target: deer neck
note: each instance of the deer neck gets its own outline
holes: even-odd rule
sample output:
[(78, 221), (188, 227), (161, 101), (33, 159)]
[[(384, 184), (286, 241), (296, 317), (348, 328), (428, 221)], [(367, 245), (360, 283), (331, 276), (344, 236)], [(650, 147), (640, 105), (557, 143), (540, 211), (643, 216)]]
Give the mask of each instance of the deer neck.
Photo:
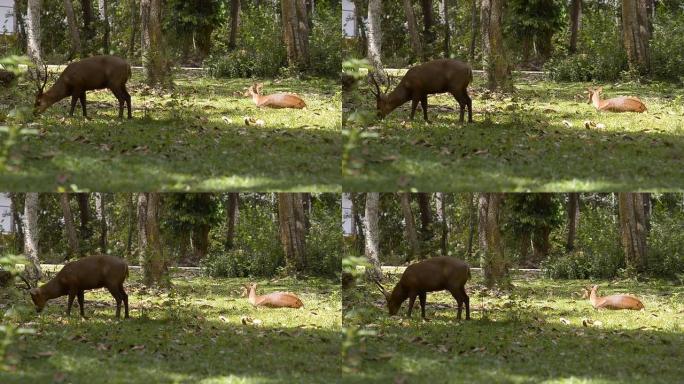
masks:
[(589, 299), (592, 305), (592, 306), (596, 308), (600, 303), (600, 299), (597, 294), (595, 289), (593, 289), (590, 294), (590, 295)]
[(56, 298), (62, 296), (66, 294), (61, 284), (60, 285), (56, 278), (49, 281), (44, 285), (38, 288), (40, 294), (48, 300)]
[(594, 107), (598, 109), (602, 107), (605, 103), (605, 102), (600, 99), (600, 96), (598, 92), (594, 92), (592, 95), (592, 103)]
[(395, 109), (400, 105), (408, 101), (410, 98), (405, 88), (398, 86), (393, 91), (386, 95), (385, 99), (387, 104), (391, 106), (391, 110)]
[(257, 298), (256, 291), (254, 287), (251, 287), (249, 291), (248, 300), (252, 305), (256, 305), (257, 303)]

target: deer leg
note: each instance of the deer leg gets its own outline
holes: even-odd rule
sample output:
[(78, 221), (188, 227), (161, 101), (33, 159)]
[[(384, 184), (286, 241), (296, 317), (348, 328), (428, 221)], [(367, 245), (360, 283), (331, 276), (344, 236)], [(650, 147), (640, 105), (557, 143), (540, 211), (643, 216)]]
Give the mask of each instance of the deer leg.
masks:
[(465, 96), (468, 109), (468, 122), (471, 123), (473, 122), (472, 115), (472, 100), (469, 95), (465, 91)]
[(413, 98), (412, 101), (411, 112), (410, 116), (410, 120), (413, 120), (415, 113), (415, 111), (419, 102), (419, 99), (415, 98)]
[(469, 301), (469, 297), (466, 292), (464, 286), (462, 287), (460, 287), (461, 294), (463, 298), (463, 302), (465, 303), (466, 313), (466, 320), (470, 320), (470, 314)]
[(459, 118), (459, 122), (463, 123), (464, 119), (465, 107), (467, 106), (467, 102), (463, 96), (459, 96), (459, 94), (455, 92), (451, 93), (459, 105), (460, 114)]
[(118, 319), (120, 318), (120, 314), (122, 298), (117, 286), (113, 287), (107, 287), (107, 288), (111, 295), (115, 298), (116, 304), (116, 318)]
[(80, 96), (80, 101), (82, 106), (83, 114), (84, 118), (88, 119), (86, 108), (86, 95), (85, 91), (83, 91)]
[(74, 292), (69, 292), (68, 302), (67, 309), (67, 316), (70, 317), (70, 314), (74, 299), (76, 295)]
[(73, 94), (71, 99), (71, 103), (70, 116), (74, 116), (73, 115), (75, 108), (77, 102), (79, 98), (76, 94)]
[(81, 317), (85, 319), (86, 317), (84, 313), (84, 292), (83, 290), (79, 290), (77, 294), (78, 302), (80, 310), (80, 313)]
[(427, 110), (428, 108), (427, 95), (424, 95), (421, 100), (421, 105), (423, 110), (424, 120), (429, 123)]
[(127, 105), (128, 115), (128, 119), (131, 119), (132, 117), (131, 97), (124, 85), (123, 91), (125, 99), (125, 101)]
[(457, 308), (457, 320), (461, 320), (461, 316), (463, 305), (463, 297), (461, 296), (461, 292), (457, 289), (453, 290), (449, 290), (452, 295), (452, 296), (457, 302), (458, 307)]
[(408, 316), (410, 318), (412, 314), (412, 308), (413, 308), (416, 296), (416, 294), (412, 293), (411, 293), (409, 297)]
[(123, 109), (125, 101), (125, 97), (121, 89), (116, 89), (112, 88), (111, 90), (117, 99), (119, 103), (119, 119), (123, 119)]
[(426, 317), (425, 313), (426, 301), (426, 292), (421, 292), (419, 295), (420, 304), (421, 308), (421, 316), (424, 320)]
[(124, 304), (125, 312), (125, 318), (129, 318), (129, 313), (128, 296), (123, 287), (123, 284), (120, 284), (118, 288), (122, 298)]

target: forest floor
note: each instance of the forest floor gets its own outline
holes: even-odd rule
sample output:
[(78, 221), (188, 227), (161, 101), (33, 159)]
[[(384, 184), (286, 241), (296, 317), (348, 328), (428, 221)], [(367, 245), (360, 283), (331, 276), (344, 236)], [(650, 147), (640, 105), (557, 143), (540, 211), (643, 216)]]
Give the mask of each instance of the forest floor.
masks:
[[(427, 322), (421, 321), (418, 300), (415, 305), (412, 319), (406, 318), (407, 302), (403, 304), (398, 316), (390, 317), (387, 313), (384, 298), (375, 285), (367, 284), (343, 292), (343, 322), (347, 336), (343, 370), (344, 383), (540, 383), (618, 383), (622, 382), (659, 383), (681, 382), (684, 372), (680, 354), (684, 349), (684, 286), (661, 281), (635, 282), (630, 280), (610, 281), (567, 280), (561, 281), (519, 276), (513, 280), (515, 288), (510, 294), (485, 293), (479, 273), (465, 286), (470, 297), (472, 321), (456, 321), (456, 302), (447, 292), (431, 293), (427, 295)], [(646, 309), (642, 311), (595, 311), (587, 299), (582, 299), (577, 292), (590, 283), (601, 284), (600, 294), (634, 293), (641, 297)], [(388, 289), (399, 280), (395, 274), (385, 285)], [(584, 326), (585, 319), (594, 323)]]
[[(245, 383), (310, 383), (333, 382), (340, 376), (339, 353), (340, 349), (341, 303), (339, 282), (315, 278), (299, 281), (290, 279), (274, 280), (251, 280), (259, 283), (258, 293), (289, 291), (297, 293), (306, 306), (299, 309), (275, 309), (253, 308), (241, 294), (241, 287), (248, 279), (216, 279), (176, 273), (172, 279), (173, 287), (170, 291), (146, 291), (139, 281), (140, 275), (133, 271), (126, 284), (131, 310), (130, 319), (116, 321), (115, 304), (110, 294), (104, 290), (85, 292), (86, 320), (79, 319), (76, 301), (70, 318), (66, 317), (66, 296), (49, 302), (47, 308), (38, 316), (29, 304), (30, 299), (24, 292), (17, 300), (27, 300), (26, 306), (5, 317), (4, 322), (32, 329), (36, 334), (16, 335), (7, 352), (5, 370), (0, 369), (0, 383), (72, 382), (77, 383), (156, 383), (160, 382)], [(248, 317), (247, 324), (243, 324), (242, 317)]]
[[(135, 69), (127, 87), (131, 93), (134, 119), (118, 120), (118, 102), (109, 90), (87, 92), (89, 120), (83, 119), (79, 103), (73, 118), (68, 118), (69, 98), (60, 102), (26, 125), (33, 133), (21, 135), (18, 142), (11, 148), (7, 170), (0, 172), (0, 182), (6, 189), (38, 191), (73, 190), (139, 191), (146, 190), (181, 191), (187, 190), (340, 191), (341, 118), (340, 114), (341, 92), (336, 80), (327, 79), (295, 80), (264, 80), (264, 93), (293, 92), (303, 97), (309, 106), (304, 110), (282, 109), (258, 109), (251, 99), (243, 96), (245, 89), (255, 81), (251, 79), (214, 79), (196, 73), (180, 72), (175, 75), (175, 89), (171, 91), (156, 91), (143, 85), (141, 74)], [(26, 81), (9, 91), (0, 92), (0, 126), (5, 125), (6, 115), (16, 105), (33, 107), (34, 86)], [(7, 134), (0, 132), (0, 145)]]
[[(407, 102), (382, 120), (375, 119), (375, 100), (364, 81), (345, 96), (345, 166), (343, 188), (361, 191), (391, 191), (400, 190), (440, 191), (457, 189), (461, 191), (604, 191), (682, 189), (684, 185), (681, 171), (684, 167), (684, 89), (665, 84), (642, 85), (633, 83), (603, 84), (603, 98), (631, 95), (641, 97), (649, 110), (644, 114), (599, 112), (587, 103), (588, 97), (584, 92), (591, 83), (558, 83), (529, 78), (516, 78), (516, 92), (509, 94), (491, 93), (485, 90), (483, 77), (477, 75), (468, 92), (473, 100), (473, 123), (463, 125), (458, 122), (458, 105), (451, 95), (443, 94), (429, 97), (428, 117), (432, 121), (426, 125), (419, 106), (414, 121), (409, 120), (411, 103)], [(351, 124), (346, 118), (354, 110), (364, 117)]]

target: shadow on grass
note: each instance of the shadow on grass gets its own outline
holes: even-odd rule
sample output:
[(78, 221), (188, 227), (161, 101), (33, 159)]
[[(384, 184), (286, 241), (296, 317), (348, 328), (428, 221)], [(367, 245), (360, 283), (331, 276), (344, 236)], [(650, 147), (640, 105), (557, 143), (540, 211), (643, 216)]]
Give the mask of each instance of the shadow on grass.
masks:
[[(125, 121), (116, 120), (115, 102), (109, 92), (102, 91), (89, 94), (89, 110), (94, 119), (86, 122), (81, 116), (63, 119), (66, 114), (66, 101), (55, 107), (37, 120), (40, 135), (24, 135), (12, 151), (9, 171), (0, 176), (0, 182), (7, 190), (24, 191), (50, 191), (73, 188), (108, 191), (177, 190), (209, 191), (214, 190), (246, 190), (277, 191), (284, 190), (339, 191), (341, 180), (339, 166), (341, 147), (339, 108), (335, 108), (333, 88), (330, 80), (315, 79), (310, 82), (283, 82), (270, 86), (274, 92), (282, 88), (298, 91), (310, 102), (307, 110), (273, 110), (257, 109), (251, 100), (241, 96), (241, 92), (251, 81), (243, 79), (226, 81), (202, 78), (192, 78), (187, 81), (180, 80), (173, 94), (152, 94), (133, 85), (134, 119)], [(263, 120), (263, 125), (255, 124), (255, 120)], [(246, 118), (252, 119), (248, 126), (244, 122)]]
[[(381, 122), (376, 121), (368, 130), (378, 134), (376, 138), (364, 138), (351, 153), (351, 163), (358, 165), (343, 181), (344, 188), (362, 191), (388, 191), (416, 189), (429, 192), (448, 190), (469, 191), (590, 191), (665, 190), (683, 188), (684, 182), (679, 171), (684, 165), (684, 116), (684, 112), (674, 101), (683, 94), (681, 89), (645, 88), (649, 114), (618, 114), (598, 113), (582, 99), (581, 91), (586, 84), (561, 85), (552, 83), (540, 83), (538, 89), (522, 86), (515, 95), (499, 100), (485, 99), (480, 88), (473, 92), (475, 119), (473, 124), (459, 124), (454, 99), (446, 96), (431, 97), (429, 114), (434, 123), (426, 124), (418, 117), (412, 122), (408, 121), (409, 106), (405, 105)], [(638, 87), (625, 88), (611, 93), (634, 94)], [(596, 128), (597, 123), (605, 123), (606, 128)], [(593, 122), (589, 129), (585, 128), (585, 121)]]

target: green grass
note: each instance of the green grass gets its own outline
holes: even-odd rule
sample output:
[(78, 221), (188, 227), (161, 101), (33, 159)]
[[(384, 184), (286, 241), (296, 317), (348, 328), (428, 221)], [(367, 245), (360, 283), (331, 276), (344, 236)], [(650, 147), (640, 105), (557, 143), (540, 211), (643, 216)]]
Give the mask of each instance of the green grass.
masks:
[[(617, 383), (628, 382), (651, 383), (679, 383), (684, 375), (681, 354), (684, 349), (684, 330), (682, 320), (684, 309), (684, 287), (658, 281), (636, 283), (632, 281), (601, 282), (600, 294), (636, 293), (645, 304), (646, 311), (595, 311), (588, 301), (576, 295), (589, 281), (560, 281), (519, 277), (514, 280), (515, 287), (511, 295), (484, 294), (479, 274), (465, 287), (470, 295), (472, 321), (455, 321), (455, 300), (446, 292), (432, 293), (427, 295), (427, 317), (432, 321), (422, 322), (417, 299), (412, 319), (406, 318), (407, 301), (403, 305), (398, 316), (391, 317), (387, 314), (382, 295), (371, 283), (343, 293), (344, 326), (354, 330), (360, 325), (358, 332), (345, 359), (343, 381), (347, 383), (540, 383)], [(582, 325), (583, 318), (601, 322), (586, 327)], [(393, 276), (391, 283), (398, 281), (398, 276)]]
[[(682, 173), (684, 163), (684, 89), (662, 84), (644, 85), (626, 84), (616, 85), (604, 84), (603, 98), (637, 94), (647, 105), (648, 112), (644, 114), (597, 112), (593, 106), (587, 104), (587, 96), (583, 93), (590, 84), (574, 83), (559, 83), (519, 78), (515, 84), (517, 91), (510, 95), (486, 93), (482, 78), (477, 76), (469, 91), (473, 101), (474, 123), (462, 125), (458, 121), (458, 106), (452, 96), (444, 94), (428, 98), (430, 125), (423, 122), (421, 109), (417, 109), (415, 121), (409, 121), (410, 101), (381, 121), (376, 120), (365, 124), (345, 122), (345, 127), (365, 130), (365, 137), (352, 143), (343, 186), (346, 190), (373, 191), (417, 190), (422, 191), (458, 190), (463, 191), (595, 191), (666, 190), (684, 188)], [(369, 111), (375, 107), (375, 101), (364, 84), (348, 96), (356, 102), (357, 111)], [(585, 121), (604, 124), (605, 128), (585, 127)]]
[[(17, 316), (23, 326), (33, 328), (37, 334), (18, 336), (9, 349), (10, 371), (0, 372), (0, 383), (30, 383), (60, 381), (78, 383), (157, 383), (161, 382), (208, 383), (321, 383), (336, 381), (340, 376), (339, 353), (340, 346), (341, 306), (339, 283), (315, 278), (302, 281), (287, 279), (276, 281), (259, 280), (259, 292), (292, 291), (299, 295), (305, 306), (299, 309), (270, 309), (254, 308), (241, 295), (241, 286), (248, 279), (213, 279), (185, 274), (175, 274), (173, 280), (174, 288), (169, 292), (147, 291), (139, 282), (137, 273), (133, 273), (126, 284), (131, 308), (131, 319), (118, 321), (114, 319), (115, 307), (113, 298), (104, 290), (85, 292), (86, 321), (79, 318), (76, 303), (70, 319), (65, 316), (66, 297), (49, 302), (45, 311), (39, 315), (27, 308)], [(243, 325), (241, 319), (245, 316), (262, 321), (261, 325)], [(26, 294), (17, 299), (31, 301)]]
[[(0, 183), (7, 190), (47, 191), (79, 189), (84, 190), (129, 191), (156, 190), (171, 191), (200, 190), (319, 191), (339, 191), (341, 179), (339, 168), (341, 148), (340, 128), (341, 124), (340, 110), (341, 90), (332, 79), (294, 80), (265, 80), (265, 94), (283, 91), (299, 93), (308, 104), (307, 110), (277, 109), (258, 109), (250, 99), (241, 95), (253, 79), (213, 79), (194, 74), (177, 74), (174, 91), (157, 92), (143, 86), (141, 76), (135, 72), (129, 84), (134, 113), (134, 120), (118, 120), (118, 103), (109, 90), (95, 91), (87, 93), (89, 121), (82, 118), (79, 104), (73, 118), (68, 118), (69, 98), (57, 103), (27, 127), (38, 129), (38, 135), (24, 135), (12, 149), (9, 168), (0, 175)], [(0, 117), (15, 105), (33, 106), (33, 87), (25, 82), (11, 95), (0, 96)], [(245, 117), (264, 120), (264, 126), (245, 125)]]

